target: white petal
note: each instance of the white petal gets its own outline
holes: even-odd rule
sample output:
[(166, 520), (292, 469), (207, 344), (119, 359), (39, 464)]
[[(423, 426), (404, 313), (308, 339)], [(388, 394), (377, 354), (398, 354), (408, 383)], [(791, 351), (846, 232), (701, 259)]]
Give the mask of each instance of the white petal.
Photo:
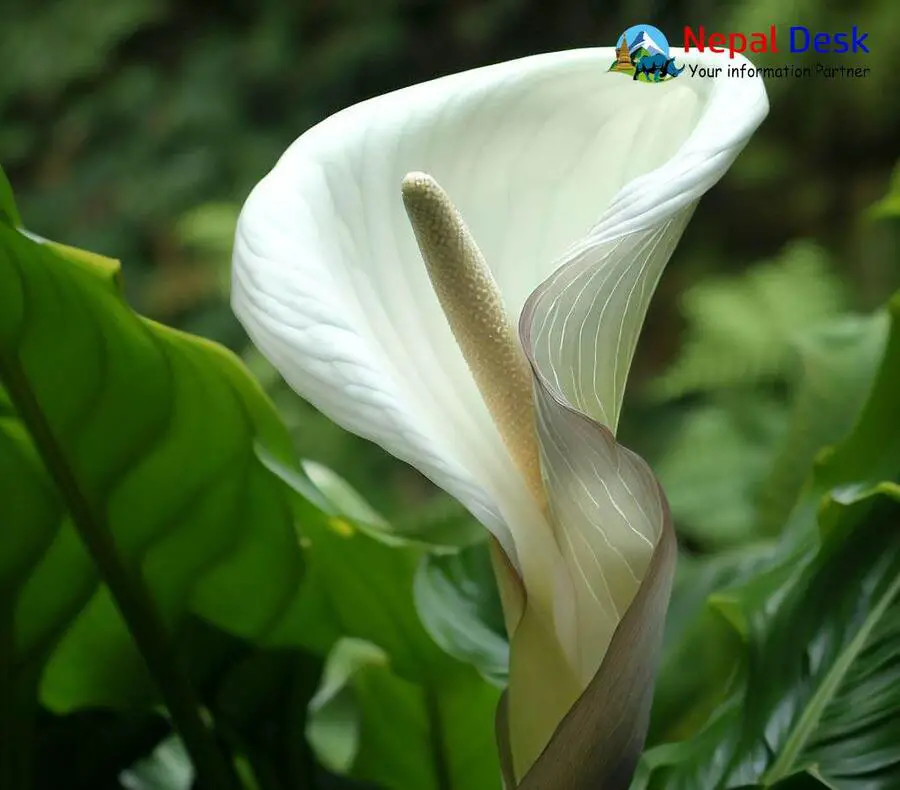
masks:
[[(639, 590), (665, 527), (667, 508), (662, 491), (645, 462), (614, 440), (628, 370), (651, 295), (699, 197), (720, 178), (766, 113), (767, 103), (760, 79), (735, 79), (706, 83), (687, 80), (635, 88), (656, 91), (670, 121), (649, 131), (643, 144), (668, 149), (664, 137), (672, 132), (684, 143), (656, 168), (628, 182), (591, 230), (559, 259), (558, 270), (529, 297), (520, 320), (521, 340), (534, 368), (538, 435), (541, 448), (541, 464), (555, 533), (566, 573), (557, 578), (553, 609), (557, 636), (584, 689), (598, 670), (621, 620)], [(516, 719), (511, 717), (513, 754), (518, 772), (538, 756), (533, 743), (525, 755), (516, 755)], [(510, 705), (527, 711), (532, 690), (510, 684)]]
[[(627, 182), (593, 228), (558, 260), (556, 273), (531, 298), (529, 309), (533, 312), (531, 332), (535, 360), (568, 402), (616, 432), (625, 383), (648, 304), (661, 274), (699, 198), (722, 177), (769, 109), (761, 78), (679, 79), (649, 87), (655, 91), (667, 91), (658, 98), (665, 121), (645, 131), (636, 129), (639, 145), (667, 149), (670, 134), (684, 141), (680, 148), (657, 168)], [(698, 64), (726, 66), (746, 62), (740, 58), (688, 55), (673, 49), (677, 62), (689, 66)]]
[[(618, 622), (636, 592), (661, 531), (663, 508), (660, 490), (644, 462), (617, 444), (614, 439), (629, 368), (650, 298), (698, 199), (722, 176), (765, 115), (768, 101), (760, 78), (707, 81), (679, 78), (670, 82), (634, 88), (654, 92), (669, 121), (647, 131), (643, 146), (668, 148), (663, 139), (673, 133), (684, 143), (655, 169), (628, 181), (592, 229), (560, 258), (557, 270), (529, 297), (519, 323), (523, 345), (535, 368), (538, 429), (544, 478), (553, 517), (553, 527), (568, 573), (571, 595), (557, 594), (554, 603), (557, 633), (582, 678), (593, 676)], [(675, 58), (686, 63), (728, 63), (727, 58), (698, 58), (681, 54)]]
[(569, 261), (535, 292), (528, 305), (530, 342), (536, 365), (546, 374), (553, 389), (561, 393), (565, 401), (615, 432), (617, 425), (628, 372), (650, 298), (690, 216), (691, 210), (682, 208), (649, 229), (614, 236), (593, 242), (593, 233), (581, 243)]
[[(679, 79), (657, 85), (638, 83), (607, 70), (615, 51), (605, 48), (542, 55), (463, 73), (370, 100), (329, 118), (299, 138), (250, 196), (239, 221), (234, 256), (234, 308), (257, 345), (276, 365), (293, 388), (338, 423), (374, 441), (415, 466), (469, 507), (497, 536), (517, 567), (522, 567), (506, 525), (542, 522), (540, 513), (526, 511), (527, 494), (480, 397), (432, 292), (400, 199), (399, 184), (407, 171), (427, 171), (444, 186), (466, 219), (501, 288), (509, 310), (517, 316), (530, 292), (557, 267), (561, 256), (603, 215), (589, 238), (588, 247), (659, 221), (656, 215), (687, 204), (701, 192), (646, 195), (634, 188), (634, 178), (661, 166), (664, 171), (692, 129), (706, 129), (712, 143), (724, 141), (716, 126), (723, 115), (738, 115), (736, 135), (747, 134), (743, 90), (733, 96), (713, 81)], [(720, 156), (707, 146), (678, 160), (678, 168), (709, 168), (704, 158)], [(665, 177), (672, 189), (684, 189), (691, 179)], [(695, 178), (694, 186), (711, 183), (708, 175)], [(719, 158), (730, 161), (730, 142)]]
[(552, 517), (551, 522), (569, 574), (565, 580), (558, 580), (554, 611), (559, 638), (584, 688), (598, 669), (615, 630), (641, 584), (664, 525), (666, 506), (661, 489), (645, 461), (617, 443), (608, 429), (560, 402), (541, 376), (536, 385), (541, 458)]

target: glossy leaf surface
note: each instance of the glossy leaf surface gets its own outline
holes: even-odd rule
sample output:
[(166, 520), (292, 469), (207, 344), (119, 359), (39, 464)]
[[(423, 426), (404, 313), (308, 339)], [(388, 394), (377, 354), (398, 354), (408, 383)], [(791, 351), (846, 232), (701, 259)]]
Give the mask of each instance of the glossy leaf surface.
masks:
[(43, 700), (52, 708), (64, 710), (86, 705), (147, 703), (153, 698), (142, 660), (82, 538), (86, 533), (99, 537), (133, 588), (144, 587), (164, 627), (173, 633), (189, 610), (248, 639), (259, 637), (283, 616), (301, 577), (302, 558), (294, 527), (305, 506), (256, 458), (256, 444), (290, 464), (291, 448), (284, 428), (261, 389), (229, 352), (214, 344), (141, 319), (125, 303), (119, 291), (114, 262), (34, 242), (6, 223), (0, 225), (0, 494), (4, 525), (0, 546), (0, 582), (14, 609), (15, 629), (11, 637), (19, 670), (44, 665)]
[[(777, 787), (788, 780), (843, 790), (887, 790), (900, 784), (900, 737), (896, 725), (900, 708), (900, 520), (900, 426), (891, 415), (900, 399), (900, 302), (895, 298), (890, 307), (893, 328), (871, 393), (853, 432), (840, 446), (822, 456), (809, 494), (795, 509), (777, 559), (750, 580), (715, 594), (709, 603), (742, 642), (745, 658), (722, 705), (695, 738), (651, 750), (634, 787), (651, 790), (701, 787), (722, 790), (746, 786)], [(817, 528), (814, 518), (819, 501)]]

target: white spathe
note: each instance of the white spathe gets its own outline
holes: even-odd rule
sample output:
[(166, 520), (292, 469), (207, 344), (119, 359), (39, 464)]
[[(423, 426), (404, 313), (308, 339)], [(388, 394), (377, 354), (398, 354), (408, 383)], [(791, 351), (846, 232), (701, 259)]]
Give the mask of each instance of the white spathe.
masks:
[[(678, 65), (723, 66), (720, 78), (692, 78), (687, 67), (678, 78), (651, 85), (608, 70), (616, 50), (604, 48), (545, 54), (457, 74), (369, 100), (330, 117), (301, 136), (251, 194), (241, 214), (234, 249), (233, 306), (255, 343), (296, 391), (340, 425), (376, 442), (413, 465), (463, 503), (496, 537), (525, 586), (527, 606), (498, 568), (512, 642), (510, 705), (513, 751), (519, 775), (534, 761), (567, 708), (596, 672), (618, 621), (637, 589), (661, 529), (666, 505), (646, 464), (613, 441), (634, 346), (654, 287), (698, 199), (722, 176), (767, 112), (766, 94), (759, 78), (727, 78), (724, 68), (745, 60), (671, 50)], [(534, 369), (537, 429), (549, 509), (539, 507), (505, 448), (434, 293), (400, 197), (400, 182), (409, 171), (427, 172), (445, 189), (467, 223), (498, 284)], [(557, 691), (539, 688), (549, 676), (559, 681)]]

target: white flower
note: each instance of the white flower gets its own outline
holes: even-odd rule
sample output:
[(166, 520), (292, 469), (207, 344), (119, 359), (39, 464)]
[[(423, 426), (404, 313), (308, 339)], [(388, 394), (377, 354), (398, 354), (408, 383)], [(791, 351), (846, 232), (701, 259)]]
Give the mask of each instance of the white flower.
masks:
[[(251, 194), (241, 214), (234, 251), (233, 307), (252, 338), (295, 390), (343, 427), (374, 441), (417, 468), (463, 503), (496, 538), (495, 563), (511, 640), (510, 686), (499, 734), (513, 761), (506, 771), (521, 780), (587, 687), (605, 684), (604, 696), (579, 726), (608, 739), (607, 775), (622, 771), (643, 739), (654, 662), (674, 558), (665, 500), (646, 463), (614, 441), (627, 375), (649, 299), (697, 201), (724, 173), (768, 110), (764, 89), (758, 78), (691, 78), (689, 67), (676, 79), (650, 85), (607, 70), (616, 57), (614, 49), (588, 49), (540, 55), (454, 75), (376, 98), (337, 113), (301, 136)], [(678, 63), (727, 66), (745, 61), (673, 51)], [(633, 600), (633, 622), (619, 624)]]

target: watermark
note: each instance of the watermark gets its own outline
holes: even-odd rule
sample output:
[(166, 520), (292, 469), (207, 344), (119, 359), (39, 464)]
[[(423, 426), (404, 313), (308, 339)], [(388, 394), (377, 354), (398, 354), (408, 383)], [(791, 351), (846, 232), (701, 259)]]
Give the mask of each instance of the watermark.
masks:
[(758, 66), (747, 62), (707, 65), (684, 63), (679, 65), (671, 53), (667, 37), (655, 26), (640, 24), (628, 28), (619, 38), (616, 45), (616, 60), (609, 66), (609, 71), (621, 73), (637, 81), (658, 83), (668, 81), (687, 71), (687, 76), (698, 78), (758, 78), (784, 80), (820, 78), (832, 80), (866, 78), (872, 70), (863, 60), (847, 62), (847, 55), (863, 58), (870, 53), (869, 33), (856, 26), (844, 31), (817, 31), (803, 25), (793, 25), (783, 29), (771, 24), (768, 29), (745, 33), (739, 32), (709, 31), (705, 26), (683, 27), (682, 40), (685, 55), (695, 52), (725, 54), (732, 60), (739, 54), (787, 54), (802, 55), (817, 54), (837, 57), (826, 61), (793, 63), (789, 61), (775, 65)]
[[(687, 25), (684, 29), (684, 48), (687, 53), (693, 49), (703, 52), (707, 49), (716, 53), (728, 53), (730, 58), (734, 58), (736, 53), (778, 53), (782, 51), (778, 44), (778, 30), (776, 25), (771, 25), (768, 31), (760, 31), (747, 34), (716, 32), (708, 33), (702, 25), (695, 30)], [(814, 32), (802, 25), (790, 26), (787, 35), (789, 52), (795, 54), (805, 53), (811, 51), (821, 54), (869, 54), (868, 40), (868, 32), (861, 32), (856, 25), (848, 32)]]
[(819, 62), (814, 64), (798, 65), (790, 63), (778, 66), (757, 67), (746, 63), (724, 66), (713, 67), (692, 65), (688, 66), (690, 76), (694, 77), (715, 79), (724, 76), (735, 78), (744, 78), (761, 77), (767, 79), (805, 79), (814, 77), (832, 79), (851, 78), (855, 79), (869, 76), (872, 68), (865, 66), (830, 65)]

